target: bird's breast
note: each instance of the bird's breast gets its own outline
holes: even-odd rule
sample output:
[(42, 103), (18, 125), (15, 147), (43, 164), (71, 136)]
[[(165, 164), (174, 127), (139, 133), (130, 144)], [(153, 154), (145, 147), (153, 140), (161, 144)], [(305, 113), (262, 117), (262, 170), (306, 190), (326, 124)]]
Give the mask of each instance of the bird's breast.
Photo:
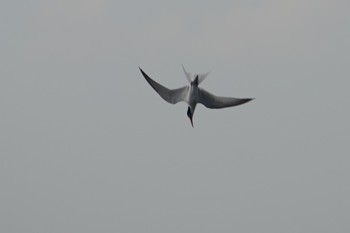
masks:
[(190, 91), (188, 92), (189, 94), (188, 99), (188, 103), (191, 105), (195, 105), (197, 103), (198, 99), (198, 87), (194, 86), (191, 86)]

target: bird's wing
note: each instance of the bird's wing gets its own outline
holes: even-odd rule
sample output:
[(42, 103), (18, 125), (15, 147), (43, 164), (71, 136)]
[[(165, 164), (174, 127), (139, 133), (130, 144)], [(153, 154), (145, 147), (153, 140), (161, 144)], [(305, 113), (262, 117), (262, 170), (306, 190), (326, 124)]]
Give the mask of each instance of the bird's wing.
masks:
[(159, 95), (166, 101), (172, 104), (175, 104), (181, 101), (186, 101), (187, 94), (189, 87), (187, 86), (182, 87), (177, 89), (173, 89), (173, 90), (167, 88), (158, 83), (152, 79), (140, 68), (139, 68), (142, 74), (146, 80)]
[(186, 71), (186, 70), (182, 64), (182, 66), (183, 70), (187, 79), (189, 82), (190, 84), (192, 81), (192, 77), (191, 79), (192, 74)]
[(252, 100), (252, 98), (244, 98), (222, 97), (216, 96), (201, 88), (199, 88), (198, 98), (198, 102), (202, 104), (208, 108), (216, 109), (221, 108), (223, 108), (235, 106), (243, 104)]

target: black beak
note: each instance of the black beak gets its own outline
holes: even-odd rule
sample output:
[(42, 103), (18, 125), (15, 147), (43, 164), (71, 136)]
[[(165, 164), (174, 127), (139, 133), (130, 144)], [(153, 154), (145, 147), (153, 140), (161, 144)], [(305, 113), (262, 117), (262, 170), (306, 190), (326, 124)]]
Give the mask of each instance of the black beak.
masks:
[(194, 128), (192, 117), (191, 116), (190, 121), (193, 128)]
[(192, 127), (194, 127), (192, 118), (193, 118), (192, 112), (189, 106), (188, 108), (187, 115), (190, 120)]

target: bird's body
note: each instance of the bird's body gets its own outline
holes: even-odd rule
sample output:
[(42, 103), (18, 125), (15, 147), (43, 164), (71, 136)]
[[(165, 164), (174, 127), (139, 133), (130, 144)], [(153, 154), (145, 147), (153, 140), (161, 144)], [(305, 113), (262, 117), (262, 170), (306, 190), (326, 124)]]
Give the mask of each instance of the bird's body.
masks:
[(191, 84), (190, 88), (188, 92), (188, 94), (187, 101), (186, 101), (191, 109), (193, 113), (195, 109), (198, 102), (198, 91), (199, 93), (198, 85), (198, 81), (196, 84), (194, 80)]
[(244, 99), (228, 97), (222, 97), (216, 96), (208, 92), (202, 88), (199, 88), (198, 85), (207, 77), (210, 72), (204, 74), (194, 75), (194, 76), (186, 71), (184, 67), (183, 68), (184, 72), (187, 78), (190, 83), (190, 86), (186, 86), (176, 89), (171, 90), (163, 86), (152, 79), (140, 68), (139, 68), (142, 74), (146, 80), (161, 97), (166, 101), (173, 104), (183, 101), (187, 103), (188, 107), (187, 115), (189, 118), (193, 128), (193, 116), (197, 103), (201, 103), (208, 108), (212, 108), (214, 109), (230, 107), (239, 105), (243, 104), (252, 100), (252, 98), (246, 98)]

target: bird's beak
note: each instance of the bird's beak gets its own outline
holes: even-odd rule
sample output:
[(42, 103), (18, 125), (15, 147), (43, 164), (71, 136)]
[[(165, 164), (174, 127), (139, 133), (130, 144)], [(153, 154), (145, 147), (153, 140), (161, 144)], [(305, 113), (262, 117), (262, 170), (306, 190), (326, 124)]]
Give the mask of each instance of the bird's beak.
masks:
[(191, 117), (190, 120), (190, 121), (193, 128), (194, 128), (193, 121)]

